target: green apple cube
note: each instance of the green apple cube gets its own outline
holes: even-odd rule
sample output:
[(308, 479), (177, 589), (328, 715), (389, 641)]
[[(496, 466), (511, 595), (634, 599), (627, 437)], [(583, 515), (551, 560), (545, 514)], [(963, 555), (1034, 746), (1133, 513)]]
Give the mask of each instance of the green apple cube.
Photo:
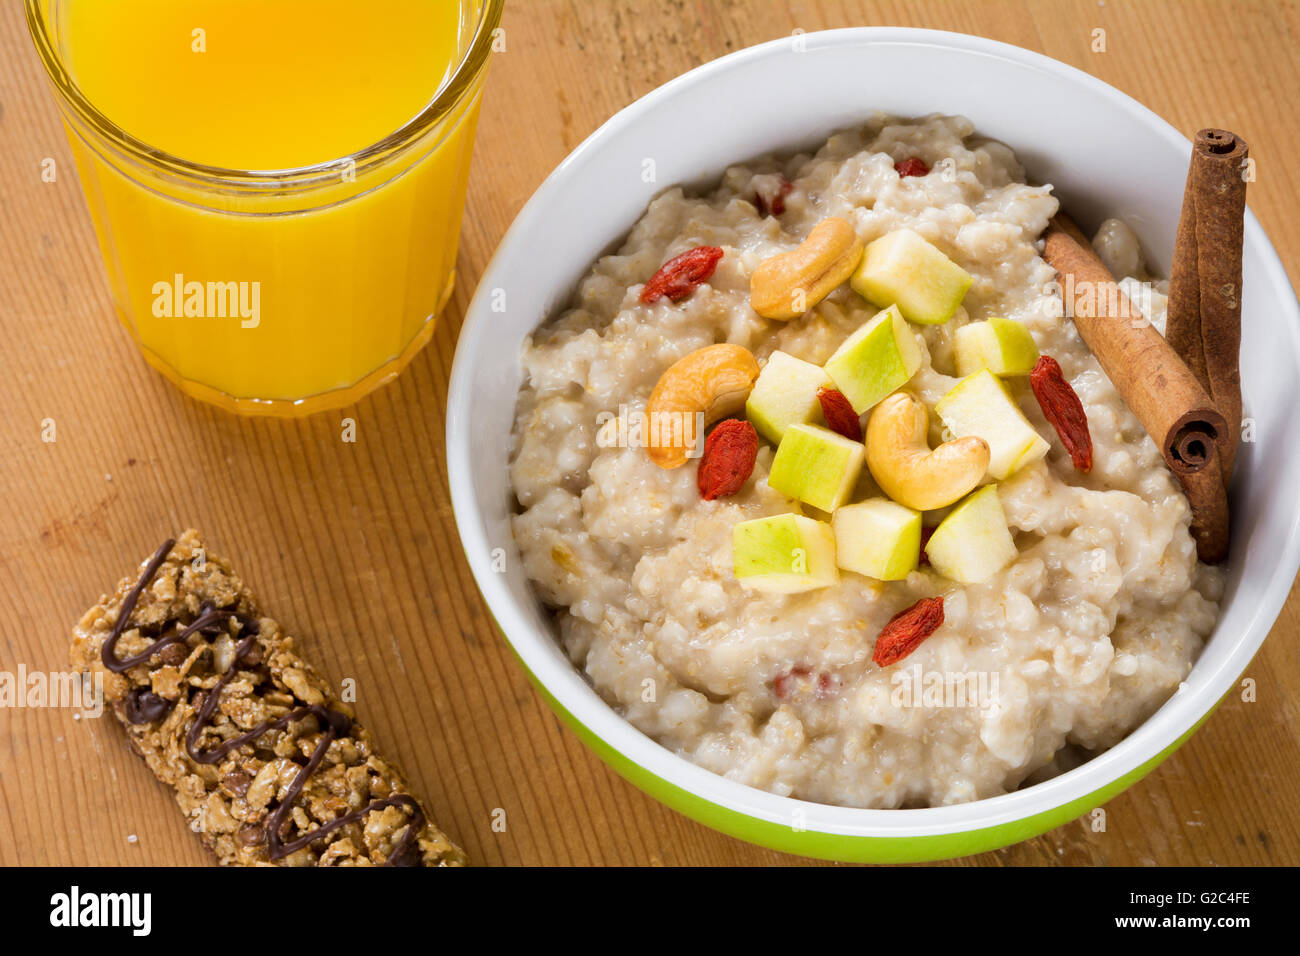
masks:
[(820, 417), (820, 405), (817, 395), (819, 388), (832, 386), (832, 380), (822, 368), (776, 350), (768, 359), (753, 387), (746, 404), (746, 415), (760, 433), (774, 444), (779, 443), (790, 425), (817, 421)]
[(904, 317), (920, 324), (942, 324), (952, 317), (973, 281), (973, 277), (917, 233), (902, 228), (875, 240), (866, 247), (862, 262), (850, 279), (851, 286), (866, 299), (881, 308), (896, 303)]
[(903, 580), (918, 566), (922, 525), (921, 513), (885, 498), (875, 498), (842, 507), (833, 514), (832, 523), (836, 541), (836, 559), (840, 568), (883, 581)]
[(897, 307), (890, 306), (849, 336), (825, 364), (825, 371), (860, 415), (910, 380), (922, 363), (922, 352), (915, 332), (910, 328)]
[(831, 585), (840, 580), (835, 560), (835, 539), (830, 525), (801, 515), (784, 514), (740, 522), (733, 527), (733, 553), (735, 577), (743, 587), (776, 594), (797, 593)]
[(818, 425), (799, 424), (788, 427), (777, 449), (768, 478), (768, 485), (774, 490), (826, 512), (832, 512), (843, 504), (855, 486), (865, 460), (865, 446)]
[(1040, 436), (1026, 418), (1002, 382), (986, 368), (963, 379), (936, 404), (935, 410), (953, 437), (977, 436), (984, 439), (990, 450), (989, 474), (997, 480), (1003, 480), (1023, 467), (1045, 456), (1050, 448), (1049, 443)]
[(972, 584), (988, 580), (1016, 557), (1017, 551), (1000, 502), (996, 485), (986, 485), (964, 498), (936, 528), (924, 548), (933, 569), (948, 578), (961, 583)]
[(957, 330), (954, 339), (957, 371), (960, 376), (967, 376), (985, 367), (998, 376), (1017, 376), (1030, 374), (1039, 360), (1039, 351), (1029, 331), (1021, 322), (1001, 317), (990, 317), (987, 321), (970, 323)]

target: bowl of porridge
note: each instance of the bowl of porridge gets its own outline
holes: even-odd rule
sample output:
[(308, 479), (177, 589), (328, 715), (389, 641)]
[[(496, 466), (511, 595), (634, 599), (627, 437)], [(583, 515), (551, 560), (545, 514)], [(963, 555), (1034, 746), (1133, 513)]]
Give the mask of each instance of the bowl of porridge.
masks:
[(570, 155), (519, 214), (479, 285), (459, 341), (448, 401), (448, 464), (456, 518), (476, 580), (503, 635), (553, 709), (614, 769), (668, 805), (717, 829), (773, 848), (830, 859), (885, 862), (943, 858), (1000, 847), (1077, 818), (1141, 778), (1187, 738), (1237, 682), (1271, 627), (1300, 564), (1300, 531), (1292, 492), (1300, 477), (1300, 426), (1282, 398), (1300, 373), (1300, 308), (1268, 239), (1249, 212), (1245, 225), (1242, 374), (1248, 435), (1237, 454), (1231, 555), (1216, 566), (1198, 562), (1188, 503), (1161, 455), (1063, 311), (1041, 238), (1054, 214), (1066, 208), (1149, 322), (1160, 330), (1190, 144), (1150, 111), (1093, 78), (1038, 55), (982, 39), (929, 31), (869, 28), (810, 34), (745, 50), (687, 73), (619, 113)]

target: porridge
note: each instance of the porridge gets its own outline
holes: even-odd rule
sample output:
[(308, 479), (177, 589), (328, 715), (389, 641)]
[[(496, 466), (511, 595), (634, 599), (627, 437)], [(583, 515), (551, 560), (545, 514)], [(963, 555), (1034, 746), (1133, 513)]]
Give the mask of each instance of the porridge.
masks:
[[(766, 159), (729, 168), (715, 192), (695, 197), (673, 188), (654, 200), (618, 252), (595, 263), (569, 310), (543, 325), (527, 343), (509, 474), (519, 507), (512, 524), (529, 579), (557, 617), (562, 646), (598, 692), (636, 727), (677, 753), (729, 779), (784, 795), (844, 806), (888, 808), (942, 805), (994, 796), (1056, 772), (1118, 741), (1155, 711), (1183, 681), (1216, 619), (1222, 572), (1197, 561), (1188, 503), (1152, 442), (1066, 317), (1039, 239), (1058, 205), (1048, 186), (1031, 186), (1011, 149), (976, 136), (968, 120), (936, 116), (917, 121), (879, 120), (833, 137), (813, 155)], [(1159, 329), (1164, 317), (1163, 285), (1149, 284), (1133, 232), (1112, 220), (1097, 235), (1098, 252)], [(669, 453), (650, 404), (683, 412), (680, 455)], [(667, 401), (669, 370), (694, 372), (686, 401)], [(1071, 437), (1069, 404), (1077, 394), (1087, 448)], [(701, 412), (725, 419), (694, 452)]]

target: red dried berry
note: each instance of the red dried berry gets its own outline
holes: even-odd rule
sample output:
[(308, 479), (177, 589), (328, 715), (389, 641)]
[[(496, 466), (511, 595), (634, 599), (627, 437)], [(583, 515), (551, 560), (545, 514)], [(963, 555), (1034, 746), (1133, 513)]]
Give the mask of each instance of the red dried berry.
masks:
[(810, 693), (818, 700), (831, 700), (840, 693), (840, 683), (837, 677), (827, 672), (820, 672), (814, 677), (811, 668), (805, 665), (796, 665), (789, 670), (776, 676), (772, 682), (772, 690), (775, 697), (783, 701), (791, 699), (799, 692)]
[(834, 698), (839, 693), (839, 683), (837, 679), (830, 674), (824, 672), (818, 675), (815, 690), (816, 697), (820, 700), (828, 700)]
[(674, 303), (687, 297), (693, 290), (712, 276), (719, 260), (724, 256), (724, 250), (713, 246), (700, 246), (689, 250), (665, 262), (655, 274), (647, 281), (640, 294), (640, 301), (649, 304), (665, 296)]
[(937, 527), (931, 527), (923, 525), (921, 531), (919, 565), (930, 565), (928, 555), (925, 550), (926, 545), (932, 536)]
[(843, 392), (822, 386), (816, 394), (829, 429), (852, 441), (863, 442), (863, 434), (859, 416)]
[(768, 190), (766, 195), (762, 189), (755, 192), (754, 203), (761, 217), (766, 217), (769, 213), (774, 216), (781, 216), (785, 210), (785, 202), (784, 197), (793, 190), (793, 183), (783, 178), (775, 191)]
[(1092, 468), (1093, 448), (1085, 412), (1076, 392), (1064, 376), (1059, 364), (1050, 356), (1042, 355), (1030, 376), (1031, 386), (1045, 417), (1053, 426), (1070, 456), (1076, 470), (1087, 473)]
[(909, 157), (895, 164), (894, 168), (902, 179), (911, 176), (924, 176), (928, 174), (930, 170), (926, 163), (917, 157)]
[(753, 471), (759, 446), (758, 436), (754, 426), (747, 421), (736, 419), (728, 419), (721, 422), (707, 437), (697, 473), (697, 485), (704, 501), (736, 494), (743, 487)]
[(792, 695), (798, 682), (810, 676), (811, 670), (805, 665), (796, 665), (786, 672), (777, 676), (773, 680), (773, 693), (779, 700), (786, 700)]
[(872, 658), (873, 662), (882, 667), (886, 667), (905, 659), (944, 622), (943, 597), (936, 597), (920, 600), (907, 609), (893, 616), (877, 638)]

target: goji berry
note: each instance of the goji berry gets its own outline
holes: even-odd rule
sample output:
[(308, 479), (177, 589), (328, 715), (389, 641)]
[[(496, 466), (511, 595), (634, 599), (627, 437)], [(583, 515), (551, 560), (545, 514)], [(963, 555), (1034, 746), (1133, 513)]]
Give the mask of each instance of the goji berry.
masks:
[(894, 168), (902, 179), (911, 176), (924, 176), (928, 174), (930, 170), (926, 163), (917, 157), (909, 157), (895, 164)]
[(1049, 356), (1042, 355), (1030, 376), (1031, 386), (1045, 417), (1052, 424), (1071, 458), (1074, 467), (1081, 472), (1090, 472), (1093, 460), (1093, 448), (1085, 411), (1074, 389), (1065, 378), (1058, 362)]
[(737, 419), (728, 419), (721, 422), (707, 437), (697, 473), (697, 485), (703, 500), (709, 500), (734, 495), (743, 487), (753, 471), (759, 444), (757, 432), (750, 422)]
[(822, 386), (816, 394), (827, 424), (831, 430), (853, 441), (863, 442), (863, 435), (860, 418), (843, 392)]
[(943, 597), (920, 599), (907, 609), (893, 616), (877, 638), (872, 659), (878, 666), (887, 667), (900, 661), (908, 656), (944, 622)]
[(793, 189), (793, 184), (783, 178), (775, 191), (768, 190), (766, 196), (764, 190), (756, 190), (754, 202), (760, 217), (766, 217), (769, 213), (774, 216), (781, 216), (785, 210), (785, 198)]
[(693, 290), (712, 276), (719, 261), (725, 253), (721, 248), (711, 246), (700, 246), (689, 250), (665, 262), (655, 274), (647, 281), (640, 294), (640, 301), (649, 304), (665, 296), (674, 303), (686, 298)]
[(925, 550), (926, 545), (936, 529), (937, 526), (931, 527), (923, 525), (921, 529), (919, 565), (930, 565), (928, 555)]

